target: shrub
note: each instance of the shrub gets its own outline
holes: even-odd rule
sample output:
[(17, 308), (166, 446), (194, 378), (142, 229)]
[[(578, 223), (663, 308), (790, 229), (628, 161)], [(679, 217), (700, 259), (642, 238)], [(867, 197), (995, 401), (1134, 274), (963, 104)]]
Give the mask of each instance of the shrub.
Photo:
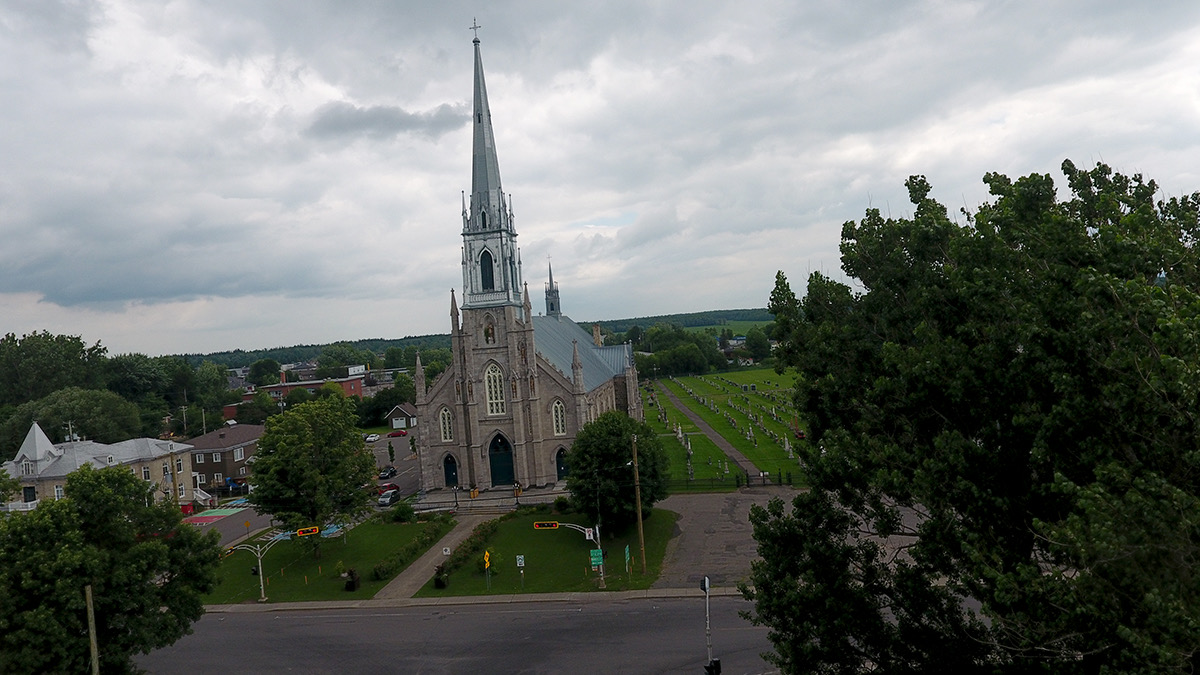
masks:
[(399, 523), (415, 522), (416, 518), (416, 513), (414, 508), (411, 503), (405, 501), (401, 501), (394, 506), (389, 513), (388, 517), (392, 522)]
[(565, 515), (574, 512), (569, 498), (565, 496), (558, 496), (553, 503), (553, 508), (555, 512)]

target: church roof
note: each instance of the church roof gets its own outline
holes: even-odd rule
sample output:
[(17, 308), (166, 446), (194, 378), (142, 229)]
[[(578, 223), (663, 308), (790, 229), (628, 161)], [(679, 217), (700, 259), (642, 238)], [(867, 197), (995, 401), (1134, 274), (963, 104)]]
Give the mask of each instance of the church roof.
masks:
[(533, 316), (535, 344), (539, 353), (569, 378), (572, 371), (573, 347), (578, 344), (580, 360), (583, 366), (585, 390), (591, 391), (618, 375), (623, 374), (630, 364), (631, 352), (628, 345), (595, 346), (590, 334), (566, 316)]

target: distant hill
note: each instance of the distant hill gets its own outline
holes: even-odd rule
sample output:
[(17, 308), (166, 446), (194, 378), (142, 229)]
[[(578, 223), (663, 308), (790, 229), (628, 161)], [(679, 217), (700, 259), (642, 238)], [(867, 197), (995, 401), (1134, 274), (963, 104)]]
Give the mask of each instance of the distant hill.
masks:
[[(261, 359), (272, 359), (282, 364), (302, 362), (316, 359), (327, 344), (281, 347), (249, 351), (237, 350), (204, 354), (187, 354), (183, 357), (194, 366), (206, 361), (222, 364), (230, 368), (247, 366)], [(451, 348), (450, 334), (437, 335), (413, 336), (397, 339), (370, 338), (347, 342), (353, 347), (360, 350), (368, 349), (376, 354), (382, 354), (389, 348), (414, 346), (425, 349), (432, 348)]]
[(616, 333), (625, 333), (635, 324), (644, 330), (660, 323), (673, 324), (686, 328), (722, 325), (729, 322), (773, 322), (775, 317), (766, 308), (761, 309), (735, 309), (652, 316), (625, 319), (579, 322), (583, 327), (599, 323), (605, 330)]
[[(765, 309), (732, 309), (609, 320), (578, 322), (586, 328), (598, 323), (608, 332), (623, 333), (635, 325), (645, 329), (660, 323), (680, 325), (685, 328), (722, 325), (728, 322), (774, 322), (774, 316)], [(249, 351), (236, 350), (203, 354), (186, 354), (182, 356), (194, 366), (206, 361), (222, 364), (230, 368), (247, 366), (261, 359), (272, 359), (282, 364), (301, 362), (316, 359), (327, 344), (281, 347)], [(450, 334), (436, 334), (395, 339), (373, 338), (347, 342), (356, 349), (368, 349), (377, 354), (383, 354), (389, 347), (451, 348)]]

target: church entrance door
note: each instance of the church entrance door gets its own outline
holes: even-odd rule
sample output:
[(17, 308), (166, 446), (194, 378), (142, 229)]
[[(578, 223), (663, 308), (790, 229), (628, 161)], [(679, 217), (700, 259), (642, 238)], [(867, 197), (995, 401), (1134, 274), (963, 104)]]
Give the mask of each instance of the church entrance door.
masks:
[(446, 487), (458, 486), (458, 480), (457, 463), (454, 457), (449, 454), (444, 461), (444, 478)]
[(503, 436), (497, 435), (490, 444), (489, 451), (490, 471), (492, 479), (491, 483), (493, 487), (507, 485), (512, 485), (515, 481), (512, 447)]
[(566, 462), (566, 453), (565, 449), (560, 448), (556, 454), (557, 480), (564, 480), (569, 474), (569, 468)]

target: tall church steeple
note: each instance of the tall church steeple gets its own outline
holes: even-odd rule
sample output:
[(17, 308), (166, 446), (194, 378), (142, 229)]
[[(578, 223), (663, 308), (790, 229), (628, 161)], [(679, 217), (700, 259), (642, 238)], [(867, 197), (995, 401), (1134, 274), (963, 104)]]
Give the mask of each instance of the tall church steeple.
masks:
[(516, 246), (516, 234), (511, 206), (502, 189), (493, 129), (482, 64), (479, 38), (473, 40), (475, 60), (474, 70), (472, 184), (471, 194), (463, 209), (463, 254), (464, 296), (463, 309), (509, 305), (520, 306), (522, 288), (519, 251)]
[(561, 309), (558, 285), (554, 282), (552, 269), (552, 265), (548, 262), (548, 281), (545, 292), (546, 316), (561, 316)]

